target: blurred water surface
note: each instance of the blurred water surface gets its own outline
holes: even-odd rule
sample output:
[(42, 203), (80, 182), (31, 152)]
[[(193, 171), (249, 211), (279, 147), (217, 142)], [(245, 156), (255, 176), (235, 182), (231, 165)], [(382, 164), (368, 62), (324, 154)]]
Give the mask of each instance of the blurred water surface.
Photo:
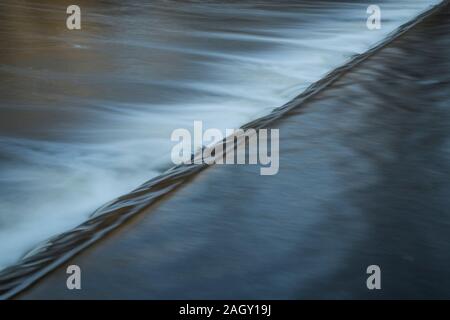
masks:
[(66, 30), (66, 7), (59, 1), (22, 1), (4, 0), (0, 4), (0, 161), (0, 268), (13, 263), (36, 244), (85, 220), (94, 209), (111, 199), (127, 192), (170, 167), (171, 132), (176, 128), (192, 128), (193, 120), (203, 120), (205, 127), (234, 128), (267, 113), (293, 98), (309, 85), (354, 55), (365, 51), (397, 27), (438, 1), (424, 0), (377, 1), (382, 10), (382, 29), (370, 32), (366, 27), (368, 1), (152, 1), (145, 4), (138, 1), (76, 1), (82, 11), (82, 31)]

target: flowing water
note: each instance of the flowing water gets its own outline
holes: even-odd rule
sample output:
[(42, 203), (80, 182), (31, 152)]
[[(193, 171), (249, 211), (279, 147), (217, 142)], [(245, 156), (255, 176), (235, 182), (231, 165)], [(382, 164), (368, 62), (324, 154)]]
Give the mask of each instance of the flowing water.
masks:
[(382, 29), (369, 31), (366, 25), (368, 1), (189, 1), (155, 0), (145, 4), (138, 1), (77, 1), (82, 13), (82, 30), (69, 31), (66, 27), (66, 7), (59, 1), (23, 1), (3, 0), (0, 4), (0, 198), (0, 268), (10, 265), (38, 243), (83, 222), (100, 205), (131, 190), (170, 167), (171, 133), (176, 128), (192, 129), (194, 120), (203, 120), (205, 128), (236, 128), (282, 105), (303, 91), (306, 87), (349, 59), (353, 55), (364, 52), (398, 27), (439, 1), (435, 0), (417, 0), (377, 1), (382, 13)]

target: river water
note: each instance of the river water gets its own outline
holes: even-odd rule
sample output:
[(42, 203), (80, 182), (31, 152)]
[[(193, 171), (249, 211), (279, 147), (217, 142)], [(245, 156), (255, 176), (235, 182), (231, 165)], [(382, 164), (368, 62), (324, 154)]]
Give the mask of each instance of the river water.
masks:
[(0, 4), (0, 163), (0, 269), (12, 264), (41, 241), (80, 224), (98, 207), (110, 200), (131, 190), (170, 167), (171, 133), (176, 128), (192, 129), (194, 120), (202, 120), (205, 128), (236, 128), (280, 106), (296, 96), (312, 83), (356, 54), (364, 52), (398, 27), (439, 1), (435, 0), (417, 0), (377, 1), (382, 13), (382, 28), (370, 31), (366, 26), (368, 1), (187, 1), (157, 0), (144, 4), (139, 1), (76, 1), (81, 8), (82, 30), (66, 29), (66, 7), (58, 1), (23, 1), (3, 0)]

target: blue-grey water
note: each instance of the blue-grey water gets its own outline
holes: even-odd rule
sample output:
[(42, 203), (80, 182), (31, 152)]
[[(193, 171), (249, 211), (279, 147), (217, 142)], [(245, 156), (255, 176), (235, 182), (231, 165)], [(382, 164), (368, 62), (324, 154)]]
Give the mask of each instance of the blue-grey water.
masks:
[(352, 55), (364, 52), (399, 26), (439, 1), (435, 0), (376, 1), (382, 11), (382, 29), (369, 31), (366, 26), (368, 1), (184, 1), (158, 0), (144, 4), (139, 1), (78, 1), (82, 14), (82, 29), (70, 31), (66, 27), (66, 6), (58, 1), (21, 1), (5, 0), (0, 3), (0, 182), (0, 268), (10, 265), (41, 241), (82, 223), (100, 205), (132, 189), (170, 167), (171, 133), (176, 128), (192, 128), (193, 120), (202, 120), (205, 127), (234, 128), (267, 113), (301, 93), (306, 87), (349, 59)]

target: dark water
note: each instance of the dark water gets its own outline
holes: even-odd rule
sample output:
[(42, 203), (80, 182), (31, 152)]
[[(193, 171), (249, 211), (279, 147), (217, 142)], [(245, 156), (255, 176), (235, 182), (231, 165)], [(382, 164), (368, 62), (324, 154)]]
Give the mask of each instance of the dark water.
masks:
[(128, 191), (171, 166), (169, 154), (171, 148), (170, 133), (176, 128), (191, 128), (194, 120), (203, 120), (205, 126), (224, 129), (237, 127), (290, 100), (310, 84), (357, 53), (363, 52), (396, 28), (437, 1), (378, 1), (382, 9), (383, 24), (381, 30), (369, 31), (366, 27), (366, 8), (370, 2), (282, 1), (155, 1), (145, 4), (135, 1), (78, 1), (82, 11), (82, 31), (70, 31), (65, 28), (66, 7), (57, 1), (19, 1), (5, 0), (0, 5), (0, 154), (0, 268), (11, 264), (40, 241), (70, 228), (85, 220), (98, 206)]
[[(280, 172), (273, 176), (260, 176), (258, 166), (214, 166), (202, 172), (163, 201), (144, 212), (102, 241), (63, 264), (29, 290), (22, 293), (21, 298), (92, 299), (99, 298), (122, 299), (202, 299), (363, 298), (367, 299), (450, 298), (450, 197), (450, 72), (450, 1), (409, 30), (357, 65), (352, 64), (340, 78), (308, 100), (296, 99), (291, 110), (267, 126), (280, 129)], [(50, 250), (44, 252), (36, 259), (28, 260), (24, 267), (11, 270), (6, 285), (15, 283), (16, 276), (38, 264), (48, 265), (47, 259), (64, 247), (57, 240)], [(77, 263), (82, 269), (82, 291), (68, 290), (62, 285), (67, 279), (66, 266)], [(368, 265), (378, 265), (381, 271), (381, 290), (367, 290)], [(81, 230), (64, 237), (68, 243), (87, 234)], [(142, 194), (135, 194), (130, 202), (137, 201)]]

